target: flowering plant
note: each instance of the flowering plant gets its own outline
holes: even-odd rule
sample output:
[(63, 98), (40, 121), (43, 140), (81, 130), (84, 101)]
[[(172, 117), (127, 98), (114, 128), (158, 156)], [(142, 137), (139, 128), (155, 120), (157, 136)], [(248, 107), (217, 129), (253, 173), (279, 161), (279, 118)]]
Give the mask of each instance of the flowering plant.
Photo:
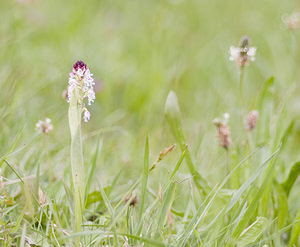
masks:
[(90, 113), (85, 106), (83, 102), (86, 97), (88, 100), (88, 105), (91, 105), (92, 101), (93, 103), (95, 99), (94, 85), (95, 85), (94, 79), (92, 78), (93, 74), (90, 73), (90, 69), (87, 67), (85, 63), (81, 61), (77, 61), (74, 65), (72, 71), (69, 75), (69, 78), (68, 85), (69, 83), (67, 97), (68, 95), (68, 102), (70, 103), (72, 97), (75, 97), (75, 93), (78, 102), (81, 106), (84, 114), (83, 117), (85, 122), (88, 122), (90, 118)]

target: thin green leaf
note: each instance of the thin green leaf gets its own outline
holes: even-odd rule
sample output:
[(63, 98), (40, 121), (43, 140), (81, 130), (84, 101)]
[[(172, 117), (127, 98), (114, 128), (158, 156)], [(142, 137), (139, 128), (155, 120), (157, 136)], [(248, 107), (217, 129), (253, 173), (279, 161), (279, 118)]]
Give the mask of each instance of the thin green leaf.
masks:
[(137, 231), (137, 235), (140, 235), (142, 228), (142, 222), (143, 217), (145, 200), (147, 188), (148, 179), (149, 171), (149, 147), (148, 134), (146, 137), (145, 147), (144, 162), (143, 174), (142, 181), (141, 195), (140, 200), (139, 218)]
[(176, 94), (172, 91), (170, 91), (167, 98), (165, 106), (165, 115), (170, 127), (172, 133), (174, 137), (179, 144), (181, 150), (183, 153), (185, 149), (186, 151), (186, 162), (187, 164), (194, 181), (198, 189), (205, 195), (209, 193), (211, 189), (208, 183), (200, 174), (196, 169), (189, 150), (186, 146), (181, 120), (180, 113), (180, 111)]
[[(273, 169), (274, 169), (274, 161), (273, 163), (271, 159), (271, 162), (266, 172), (266, 177), (265, 175), (264, 180), (258, 191), (256, 192), (245, 213), (241, 220), (239, 221), (234, 230), (232, 235), (234, 240), (235, 239), (239, 239), (238, 238), (243, 230), (246, 226), (249, 220), (253, 215), (255, 211), (257, 205), (264, 192), (270, 181)], [(274, 155), (278, 153), (280, 150), (280, 146), (276, 151), (271, 157), (274, 158)]]
[(297, 221), (293, 227), (290, 240), (289, 245), (289, 247), (294, 247), (299, 246), (298, 243), (300, 244), (299, 242), (300, 234), (300, 210), (299, 210), (297, 215), (296, 220)]
[(166, 222), (167, 218), (167, 212), (171, 207), (174, 200), (175, 194), (176, 183), (171, 183), (164, 197), (160, 211), (159, 216), (157, 227), (157, 232), (163, 227)]
[(247, 228), (242, 232), (237, 242), (238, 244), (238, 246), (245, 246), (254, 242), (260, 237), (267, 227), (268, 225), (268, 221), (266, 218), (262, 217), (257, 217), (255, 222), (253, 223)]
[(172, 181), (180, 167), (185, 156), (186, 152), (186, 151), (185, 149), (182, 153), (182, 154), (173, 171), (170, 176), (169, 181)]
[(264, 162), (263, 163), (249, 179), (247, 179), (245, 183), (236, 191), (235, 191), (229, 204), (226, 211), (227, 212), (233, 207), (240, 198), (246, 189), (249, 188), (250, 185), (254, 183), (254, 182), (262, 173), (266, 167), (268, 163), (272, 160), (277, 153), (278, 153), (279, 149), (274, 153)]
[(97, 161), (99, 154), (101, 151), (103, 143), (103, 140), (98, 137), (96, 148), (93, 158), (88, 175), (86, 185), (86, 190), (85, 195), (89, 195), (88, 194), (93, 177), (94, 176), (96, 167)]
[(284, 190), (287, 195), (288, 196), (296, 180), (300, 174), (300, 161), (297, 161), (292, 167), (286, 180), (280, 185), (282, 186)]
[(287, 220), (289, 216), (288, 201), (287, 196), (283, 188), (275, 181), (274, 180), (274, 185), (273, 187), (275, 188), (274, 192), (276, 196), (277, 206), (276, 214), (278, 218), (278, 227), (280, 228), (284, 227)]

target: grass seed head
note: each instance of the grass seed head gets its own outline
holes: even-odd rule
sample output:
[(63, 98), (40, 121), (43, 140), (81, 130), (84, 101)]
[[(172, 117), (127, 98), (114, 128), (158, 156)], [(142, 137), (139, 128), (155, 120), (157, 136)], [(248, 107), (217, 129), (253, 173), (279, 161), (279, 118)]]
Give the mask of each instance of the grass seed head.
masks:
[(125, 203), (129, 201), (131, 198), (130, 204), (129, 202), (129, 206), (134, 207), (137, 205), (138, 201), (138, 200), (137, 196), (131, 197), (133, 196), (129, 195), (125, 198)]

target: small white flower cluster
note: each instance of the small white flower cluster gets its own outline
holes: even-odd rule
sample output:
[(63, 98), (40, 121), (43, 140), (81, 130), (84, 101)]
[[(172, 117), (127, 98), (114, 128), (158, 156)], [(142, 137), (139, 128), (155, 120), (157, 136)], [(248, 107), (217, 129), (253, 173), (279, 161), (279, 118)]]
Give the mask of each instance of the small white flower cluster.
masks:
[(53, 129), (53, 125), (51, 123), (51, 119), (47, 118), (43, 121), (41, 120), (40, 119), (36, 125), (36, 129), (39, 133), (43, 133), (47, 134), (51, 132)]
[(246, 36), (241, 39), (239, 47), (231, 46), (230, 45), (229, 53), (230, 55), (229, 60), (232, 61), (236, 61), (239, 67), (240, 66), (244, 66), (249, 64), (249, 61), (254, 61), (255, 59), (256, 51), (256, 47), (248, 47), (249, 40), (247, 36)]
[(69, 79), (68, 84), (69, 84), (68, 89), (67, 96), (68, 94), (68, 102), (70, 102), (74, 90), (77, 90), (77, 92), (80, 98), (78, 103), (82, 104), (84, 113), (83, 116), (84, 121), (87, 122), (90, 120), (90, 113), (84, 105), (83, 101), (86, 97), (88, 100), (88, 105), (91, 105), (92, 101), (93, 103), (95, 99), (94, 85), (95, 85), (94, 79), (92, 78), (93, 74), (90, 73), (90, 69), (88, 68), (87, 67), (85, 63), (81, 61), (77, 61), (74, 65), (72, 71), (69, 75)]

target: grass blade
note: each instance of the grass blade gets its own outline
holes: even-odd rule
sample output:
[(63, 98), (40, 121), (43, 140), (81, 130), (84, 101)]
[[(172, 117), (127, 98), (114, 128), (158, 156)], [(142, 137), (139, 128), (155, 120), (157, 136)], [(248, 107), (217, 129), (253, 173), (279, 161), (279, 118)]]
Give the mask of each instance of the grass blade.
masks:
[(149, 171), (149, 147), (148, 134), (146, 137), (145, 147), (144, 162), (143, 174), (142, 181), (141, 195), (140, 200), (139, 218), (137, 231), (137, 235), (140, 235), (142, 228), (142, 222), (144, 209), (145, 199), (147, 188), (148, 179)]
[(296, 221), (297, 219), (297, 221), (293, 227), (291, 236), (289, 244), (289, 247), (299, 246), (298, 245), (300, 233), (300, 211), (299, 209), (297, 216)]
[(198, 189), (205, 195), (209, 193), (211, 189), (208, 183), (200, 174), (196, 169), (190, 153), (188, 147), (187, 149), (181, 121), (180, 112), (180, 111), (176, 94), (172, 91), (170, 91), (167, 98), (165, 106), (165, 115), (170, 127), (172, 133), (174, 137), (179, 144), (180, 148), (182, 152), (186, 152), (185, 157), (186, 155), (186, 162), (187, 164), (194, 181)]
[[(233, 237), (233, 239), (238, 239), (238, 238), (243, 230), (246, 226), (249, 220), (253, 216), (256, 207), (267, 186), (268, 185), (271, 178), (272, 172), (274, 168), (274, 161), (273, 163), (271, 159), (268, 169), (267, 168), (267, 173), (262, 184), (249, 205), (244, 215), (235, 228), (232, 235)], [(274, 158), (274, 154), (275, 156), (280, 150), (280, 146), (275, 153), (270, 157)]]
[(282, 186), (284, 190), (287, 195), (288, 196), (296, 180), (300, 174), (300, 161), (297, 161), (292, 167), (289, 173), (288, 177), (285, 182), (284, 182), (280, 185)]
[(257, 217), (256, 221), (253, 223), (247, 228), (242, 232), (237, 242), (238, 246), (245, 246), (254, 242), (258, 239), (265, 230), (268, 224), (268, 220), (266, 218), (262, 217)]
[(157, 233), (163, 227), (167, 219), (167, 212), (171, 207), (172, 204), (174, 200), (175, 194), (176, 183), (171, 183), (167, 191), (165, 196), (164, 197), (161, 209), (159, 215), (159, 217), (157, 227)]

